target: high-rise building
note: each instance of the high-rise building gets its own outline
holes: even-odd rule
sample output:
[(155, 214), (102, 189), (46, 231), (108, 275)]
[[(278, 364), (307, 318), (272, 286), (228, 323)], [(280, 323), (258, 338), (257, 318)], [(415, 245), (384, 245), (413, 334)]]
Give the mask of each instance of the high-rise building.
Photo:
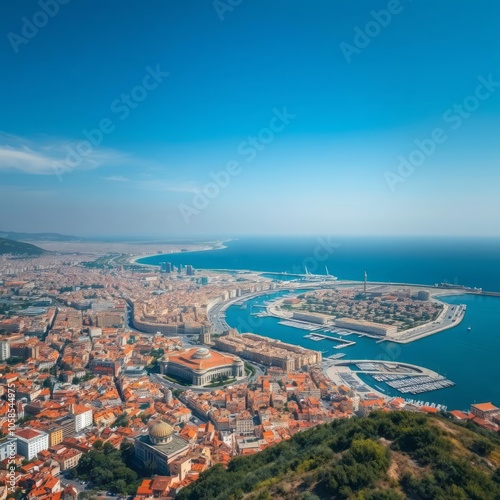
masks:
[(186, 268), (186, 273), (188, 276), (192, 276), (196, 273), (194, 273), (194, 269), (192, 265), (187, 265)]
[(162, 262), (161, 265), (161, 272), (167, 273), (171, 273), (172, 271), (172, 263), (170, 262)]
[(367, 290), (367, 273), (365, 270), (364, 277), (364, 293), (366, 296)]
[(9, 359), (11, 356), (10, 345), (8, 341), (0, 341), (0, 360), (3, 361)]
[(74, 420), (75, 424), (75, 432), (77, 433), (86, 428), (92, 425), (92, 417), (93, 413), (92, 408), (86, 406), (75, 404), (71, 404), (71, 412), (70, 417)]

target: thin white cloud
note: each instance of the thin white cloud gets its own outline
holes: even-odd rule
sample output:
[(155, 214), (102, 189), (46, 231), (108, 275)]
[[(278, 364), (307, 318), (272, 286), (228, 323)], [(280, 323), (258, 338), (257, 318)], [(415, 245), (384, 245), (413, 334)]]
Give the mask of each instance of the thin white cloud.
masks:
[(16, 171), (28, 174), (47, 175), (59, 175), (76, 170), (88, 170), (106, 166), (129, 165), (137, 162), (128, 155), (119, 151), (92, 146), (88, 147), (89, 143), (85, 141), (69, 141), (44, 139), (43, 141), (36, 141), (0, 132), (0, 172)]
[(166, 167), (150, 161), (133, 157), (117, 150), (98, 148), (89, 148), (84, 145), (85, 141), (75, 142), (56, 140), (45, 137), (36, 141), (0, 132), (0, 175), (4, 172), (20, 172), (33, 175), (62, 175), (78, 170), (90, 170), (105, 167), (130, 167), (134, 173), (134, 178), (119, 174), (110, 175), (101, 177), (102, 181), (128, 185), (135, 189), (154, 192), (173, 193), (197, 193), (201, 188), (194, 182), (180, 182), (173, 180), (157, 180), (150, 170), (161, 172)]

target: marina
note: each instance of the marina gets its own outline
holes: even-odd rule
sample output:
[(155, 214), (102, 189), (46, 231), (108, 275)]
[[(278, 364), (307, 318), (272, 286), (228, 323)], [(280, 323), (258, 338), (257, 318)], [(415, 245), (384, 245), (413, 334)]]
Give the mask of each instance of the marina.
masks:
[(328, 357), (327, 359), (340, 359), (346, 356), (346, 354), (344, 353), (337, 353), (339, 354), (335, 354)]
[[(417, 394), (434, 391), (455, 386), (455, 383), (438, 374), (430, 373), (415, 374), (406, 369), (397, 368), (400, 373), (394, 374), (385, 372), (378, 374), (377, 371), (388, 370), (395, 370), (390, 365), (383, 363), (379, 364), (367, 362), (369, 363), (357, 363), (355, 366), (361, 371), (369, 374), (375, 381), (385, 383), (390, 387), (403, 394)], [(402, 372), (407, 371), (407, 374)]]
[(310, 335), (306, 335), (305, 338), (307, 338), (311, 340), (316, 342), (321, 341), (324, 339), (316, 336), (312, 334)]
[(335, 341), (341, 343), (333, 348), (338, 349), (351, 346), (356, 344), (356, 342), (355, 341), (351, 341), (336, 337), (333, 337), (319, 333), (315, 333), (304, 336), (304, 338), (307, 338), (311, 340), (316, 341), (323, 340), (323, 339)]
[(296, 321), (292, 320), (281, 320), (283, 321), (278, 321), (278, 324), (291, 327), (294, 328), (311, 331), (315, 331), (319, 329), (319, 327)]

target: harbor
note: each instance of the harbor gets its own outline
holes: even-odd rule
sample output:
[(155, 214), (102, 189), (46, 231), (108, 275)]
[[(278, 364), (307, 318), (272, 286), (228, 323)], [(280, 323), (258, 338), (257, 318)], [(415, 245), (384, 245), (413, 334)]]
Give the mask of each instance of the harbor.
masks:
[[(498, 298), (470, 295), (442, 296), (438, 298), (457, 310), (459, 305), (466, 305), (466, 320), (453, 328), (408, 344), (396, 343), (386, 340), (380, 343), (368, 337), (357, 334), (346, 335), (343, 328), (337, 328), (332, 325), (314, 325), (320, 328), (312, 330), (304, 330), (302, 325), (298, 328), (280, 324), (278, 318), (272, 317), (256, 318), (250, 315), (250, 306), (245, 311), (236, 306), (229, 309), (228, 322), (231, 326), (238, 327), (243, 331), (251, 330), (266, 336), (319, 351), (328, 350), (324, 353), (325, 369), (340, 361), (348, 359), (364, 360), (368, 359), (406, 362), (432, 369), (453, 381), (455, 385), (423, 394), (428, 401), (454, 408), (467, 408), (471, 400), (498, 400), (498, 387), (479, 383), (475, 374), (479, 373), (485, 379), (497, 377), (498, 366), (496, 355), (500, 341), (500, 337), (494, 334), (493, 326), (499, 313)], [(303, 336), (310, 333), (331, 335), (333, 337), (341, 337), (345, 340), (355, 340), (356, 344), (348, 348), (334, 349), (340, 342), (314, 341)], [(385, 396), (413, 397), (412, 393), (402, 393), (384, 383), (380, 383), (366, 375), (360, 374), (366, 384), (372, 387), (376, 384), (385, 390), (379, 392)], [(249, 304), (273, 300), (285, 294), (285, 292), (273, 292), (264, 297), (252, 299)], [(330, 359), (328, 356), (345, 352), (349, 354), (342, 359)], [(435, 355), (446, 351), (446, 355)]]
[(333, 347), (336, 349), (339, 349), (348, 347), (356, 344), (356, 341), (351, 341), (336, 337), (333, 337), (319, 333), (314, 333), (303, 336), (303, 337), (314, 341), (329, 340), (339, 342), (339, 345)]
[(311, 331), (316, 331), (320, 329), (318, 326), (313, 325), (306, 323), (293, 320), (280, 320), (282, 321), (278, 321), (278, 324), (304, 330)]
[(386, 398), (390, 391), (379, 385), (365, 381), (360, 376), (368, 377), (375, 382), (387, 384), (388, 388), (403, 394), (422, 394), (455, 386), (454, 382), (431, 370), (413, 364), (373, 360), (350, 360), (342, 361), (337, 358), (328, 357), (334, 364), (327, 368), (327, 374), (334, 382), (345, 384), (359, 393), (373, 391)]
[[(373, 379), (378, 382), (383, 382), (399, 392), (404, 394), (408, 393), (413, 394), (418, 394), (455, 386), (453, 382), (439, 375), (435, 376), (425, 375), (410, 376), (392, 375), (386, 373), (382, 375), (370, 374)], [(355, 365), (362, 371), (376, 370), (374, 363), (362, 363)]]

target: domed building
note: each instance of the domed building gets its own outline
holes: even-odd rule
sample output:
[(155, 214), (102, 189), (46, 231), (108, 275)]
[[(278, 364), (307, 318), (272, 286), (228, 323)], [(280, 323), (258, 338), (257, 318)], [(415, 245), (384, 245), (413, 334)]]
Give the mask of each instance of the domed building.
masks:
[(170, 442), (172, 438), (172, 435), (174, 431), (172, 427), (168, 423), (161, 421), (156, 423), (150, 428), (149, 433), (149, 438), (152, 444), (164, 444)]
[(196, 386), (203, 386), (212, 383), (219, 377), (224, 376), (237, 379), (245, 376), (244, 365), (243, 361), (238, 357), (233, 355), (216, 351), (203, 347), (194, 347), (183, 351), (173, 352), (167, 353), (159, 363), (161, 373), (181, 378)]
[(140, 436), (135, 439), (134, 447), (136, 456), (146, 468), (151, 468), (155, 472), (162, 475), (168, 475), (170, 472), (170, 463), (185, 454), (189, 449), (189, 443), (174, 433), (172, 426), (163, 421), (159, 421), (150, 427), (148, 435)]

